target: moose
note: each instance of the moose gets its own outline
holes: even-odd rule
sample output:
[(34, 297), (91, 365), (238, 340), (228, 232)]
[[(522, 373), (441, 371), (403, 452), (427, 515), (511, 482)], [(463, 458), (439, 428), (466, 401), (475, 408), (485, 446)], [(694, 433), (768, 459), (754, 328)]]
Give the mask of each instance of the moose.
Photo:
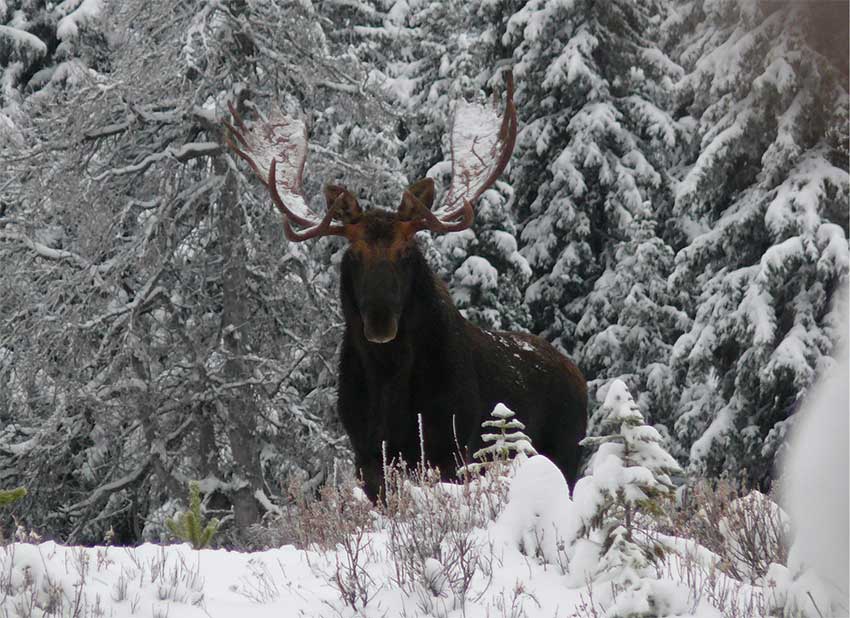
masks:
[(501, 119), (495, 106), (459, 101), (455, 109), (451, 140), (451, 183), (435, 208), (435, 182), (430, 178), (419, 180), (404, 190), (397, 210), (363, 209), (354, 194), (340, 186), (329, 185), (323, 190), (328, 209), (322, 217), (310, 209), (301, 184), (308, 146), (305, 122), (299, 118), (278, 112), (248, 128), (232, 105), (233, 124), (225, 120), (226, 140), (231, 149), (248, 163), (264, 184), (282, 216), (285, 236), (294, 243), (332, 234), (346, 238), (349, 244), (341, 263), (340, 301), (346, 325), (339, 364), (338, 413), (352, 445), (357, 468), (363, 479), (365, 492), (374, 502), (381, 493), (385, 460), (400, 459), (411, 465), (424, 457), (446, 480), (456, 473), (459, 455), (465, 460), (481, 446), (481, 424), (499, 402), (507, 405), (524, 424), (534, 446), (558, 465), (572, 489), (577, 478), (580, 453), (578, 444), (585, 434), (587, 422), (587, 384), (579, 369), (544, 339), (530, 334), (484, 330), (466, 320), (455, 306), (445, 284), (432, 272), (416, 242), (417, 232), (427, 230), (435, 234), (458, 232), (472, 226), (475, 202), (497, 180), (510, 159), (518, 132), (511, 72), (506, 73), (505, 109)]

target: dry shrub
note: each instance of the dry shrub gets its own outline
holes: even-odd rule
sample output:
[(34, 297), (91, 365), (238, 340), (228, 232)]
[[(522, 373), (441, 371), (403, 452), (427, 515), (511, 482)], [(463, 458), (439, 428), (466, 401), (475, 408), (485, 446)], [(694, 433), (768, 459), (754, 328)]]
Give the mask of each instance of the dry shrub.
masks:
[(252, 526), (247, 536), (247, 549), (262, 550), (291, 544), (301, 549), (313, 549), (326, 550), (334, 548), (348, 536), (371, 527), (375, 515), (372, 504), (368, 501), (357, 483), (350, 479), (338, 485), (323, 485), (317, 494), (305, 490), (299, 482), (293, 480), (288, 489), (289, 503), (280, 507), (279, 513), (267, 513), (262, 523)]
[(393, 583), (407, 592), (418, 595), (420, 610), (431, 615), (443, 615), (464, 605), (474, 576), (479, 572), (489, 579), (492, 574), (492, 549), (476, 534), (475, 529), (484, 525), (499, 502), (498, 497), (487, 491), (498, 485), (487, 482), (486, 477), (461, 484), (442, 484), (438, 470), (420, 464), (412, 471), (401, 465), (391, 465), (386, 468), (385, 501), (382, 512), (388, 537), (388, 549), (394, 568)]
[(667, 579), (685, 584), (688, 590), (688, 608), (695, 613), (700, 603), (705, 603), (718, 610), (724, 618), (750, 618), (756, 616), (768, 616), (770, 608), (775, 605), (772, 601), (774, 594), (772, 587), (753, 586), (728, 575), (720, 570), (721, 565), (707, 564), (693, 553), (683, 552), (676, 556), (671, 555), (660, 565), (659, 576)]
[(334, 549), (339, 543), (345, 543), (349, 537), (361, 535), (373, 527), (374, 514), (373, 506), (355, 483), (349, 482), (339, 486), (325, 485), (320, 490), (318, 500), (300, 493), (296, 494), (295, 508), (290, 521), (297, 546), (304, 548), (319, 548), (323, 550)]
[(673, 535), (694, 540), (719, 556), (721, 560), (719, 567), (727, 575), (741, 581), (753, 582), (764, 576), (772, 563), (787, 565), (789, 545), (789, 528), (787, 516), (771, 498), (755, 490), (744, 491), (728, 481), (713, 481), (701, 480), (685, 489), (679, 507), (671, 516), (672, 528), (669, 532)]
[[(370, 576), (368, 566), (384, 558), (375, 554), (383, 550), (374, 543), (374, 532), (386, 532), (386, 558), (393, 567), (392, 583), (417, 598), (420, 610), (428, 615), (442, 616), (464, 605), (474, 576), (483, 575), (483, 594), (493, 573), (493, 547), (476, 531), (497, 517), (506, 503), (509, 484), (507, 478), (508, 464), (488, 467), (481, 476), (471, 475), (460, 484), (441, 483), (439, 471), (421, 463), (412, 470), (403, 465), (386, 465), (383, 496), (376, 508), (354, 482), (322, 487), (317, 498), (295, 484), (290, 487), (290, 504), (263, 525), (253, 527), (253, 543), (257, 548), (293, 544), (300, 548), (327, 551), (336, 549), (331, 565), (314, 564), (313, 568), (337, 589), (344, 603), (356, 611), (366, 606), (381, 587)], [(268, 586), (261, 580), (262, 596), (266, 596)], [(260, 573), (256, 579), (265, 580), (266, 574)]]

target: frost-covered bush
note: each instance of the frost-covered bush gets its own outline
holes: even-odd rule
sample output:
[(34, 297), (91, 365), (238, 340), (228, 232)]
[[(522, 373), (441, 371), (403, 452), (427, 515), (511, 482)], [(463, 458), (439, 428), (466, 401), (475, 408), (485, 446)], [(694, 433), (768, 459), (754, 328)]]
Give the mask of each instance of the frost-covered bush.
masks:
[(672, 533), (681, 537), (691, 539), (713, 552), (720, 558), (717, 566), (725, 573), (741, 581), (753, 583), (763, 577), (773, 563), (787, 565), (791, 531), (791, 525), (787, 514), (769, 497), (756, 490), (743, 492), (727, 481), (699, 481), (682, 489), (680, 493), (680, 502), (675, 512), (671, 513)]

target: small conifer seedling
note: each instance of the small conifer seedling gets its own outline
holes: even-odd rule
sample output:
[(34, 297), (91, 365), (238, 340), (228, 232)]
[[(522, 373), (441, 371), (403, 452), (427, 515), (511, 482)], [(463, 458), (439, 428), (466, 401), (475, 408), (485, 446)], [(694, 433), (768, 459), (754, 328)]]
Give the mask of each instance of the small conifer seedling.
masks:
[(491, 413), (492, 420), (483, 421), (482, 427), (485, 431), (482, 435), (482, 439), (487, 445), (475, 452), (472, 456), (479, 462), (469, 464), (460, 469), (459, 473), (476, 473), (492, 462), (506, 463), (520, 453), (529, 456), (537, 455), (537, 450), (532, 446), (530, 437), (523, 433), (525, 425), (514, 417), (515, 413), (503, 404), (499, 402)]
[(580, 443), (584, 446), (597, 448), (588, 465), (593, 487), (598, 495), (596, 511), (589, 526), (602, 531), (603, 540), (599, 571), (608, 573), (626, 588), (637, 585), (642, 573), (657, 560), (659, 549), (652, 538), (641, 529), (637, 518), (642, 514), (660, 513), (658, 501), (671, 495), (674, 488), (670, 475), (682, 473), (678, 463), (663, 447), (661, 435), (655, 428), (647, 425), (625, 383), (615, 379), (610, 385), (604, 403), (597, 413), (599, 430), (597, 435), (587, 437)]
[(167, 519), (165, 523), (170, 532), (177, 538), (192, 544), (194, 549), (201, 549), (207, 546), (217, 531), (220, 523), (218, 519), (213, 518), (204, 527), (201, 509), (200, 488), (198, 482), (194, 481), (189, 483), (189, 509), (181, 513), (174, 519)]
[(27, 490), (22, 487), (10, 490), (0, 490), (0, 506), (5, 506), (14, 503), (27, 495)]

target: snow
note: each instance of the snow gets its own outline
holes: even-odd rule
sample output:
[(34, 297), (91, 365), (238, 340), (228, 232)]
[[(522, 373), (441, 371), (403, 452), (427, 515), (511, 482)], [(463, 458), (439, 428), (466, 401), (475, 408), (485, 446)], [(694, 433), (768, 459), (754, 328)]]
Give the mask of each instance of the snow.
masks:
[(495, 289), (498, 284), (498, 271), (486, 259), (479, 256), (469, 256), (455, 272), (455, 279), (458, 285), (470, 288), (479, 288), (483, 290), (488, 290)]
[(495, 407), (493, 411), (491, 412), (491, 416), (501, 419), (508, 419), (514, 417), (514, 412), (502, 403), (498, 403)]
[(502, 531), (513, 546), (527, 556), (542, 556), (548, 563), (557, 564), (562, 559), (564, 538), (570, 526), (569, 520), (571, 509), (568, 486), (560, 470), (546, 457), (537, 455), (520, 462), (511, 484), (508, 502), (496, 524)]
[[(845, 611), (850, 607), (848, 597), (850, 530), (850, 497), (848, 493), (850, 462), (848, 438), (850, 434), (848, 383), (850, 372), (846, 342), (836, 353), (837, 361), (831, 371), (819, 382), (806, 399), (799, 414), (798, 424), (791, 437), (789, 450), (783, 466), (786, 477), (785, 503), (796, 530), (795, 548), (800, 562), (810, 566), (827, 585), (827, 595)], [(844, 323), (846, 329), (847, 318), (845, 314)]]
[[(80, 28), (99, 18), (102, 8), (103, 0), (82, 0), (79, 6), (60, 20), (57, 27), (57, 36), (60, 40), (64, 40), (76, 37)], [(75, 4), (77, 0), (66, 0), (59, 8), (61, 11), (65, 6)]]
[[(465, 587), (458, 588), (458, 563), (451, 552), (452, 536), (447, 536), (437, 554), (422, 556), (415, 581), (399, 584), (398, 557), (390, 536), (409, 520), (393, 522), (373, 511), (368, 519), (374, 523), (358, 537), (356, 558), (341, 544), (325, 551), (288, 546), (249, 553), (223, 550), (194, 550), (188, 545), (121, 547), (65, 547), (52, 542), (33, 544), (21, 541), (0, 547), (0, 570), (4, 575), (0, 614), (22, 607), (61, 607), (64, 615), (102, 615), (116, 618), (169, 616), (173, 618), (215, 617), (274, 618), (281, 616), (336, 616), (366, 618), (386, 616), (480, 618), (496, 615), (515, 615), (530, 618), (583, 615), (590, 602), (600, 615), (622, 615), (652, 606), (666, 615), (712, 618), (721, 615), (692, 584), (693, 564), (698, 563), (728, 590), (731, 584), (723, 574), (715, 571), (718, 558), (690, 540), (658, 534), (657, 541), (667, 548), (668, 564), (654, 576), (641, 578), (635, 585), (612, 596), (606, 579), (588, 580), (599, 569), (600, 539), (585, 535), (587, 524), (603, 500), (593, 476), (579, 480), (572, 501), (562, 473), (549, 459), (541, 456), (522, 457), (500, 482), (510, 482), (504, 507), (495, 520), (476, 524), (466, 533), (457, 529), (474, 570)], [(438, 513), (456, 513), (463, 518), (477, 505), (474, 486), (440, 484), (411, 488), (411, 495), (424, 516), (435, 505)], [(772, 573), (783, 585), (783, 599), (803, 589), (820, 594), (811, 576), (797, 577), (777, 566)], [(369, 600), (342, 596), (340, 586), (350, 586), (359, 577)], [(744, 608), (749, 595), (763, 594), (761, 586), (734, 588)], [(432, 514), (423, 523), (433, 525)]]
[(0, 25), (0, 38), (4, 38), (11, 39), (13, 46), (18, 49), (29, 49), (37, 56), (44, 55), (47, 51), (47, 47), (44, 42), (36, 36), (24, 30), (4, 25)]

